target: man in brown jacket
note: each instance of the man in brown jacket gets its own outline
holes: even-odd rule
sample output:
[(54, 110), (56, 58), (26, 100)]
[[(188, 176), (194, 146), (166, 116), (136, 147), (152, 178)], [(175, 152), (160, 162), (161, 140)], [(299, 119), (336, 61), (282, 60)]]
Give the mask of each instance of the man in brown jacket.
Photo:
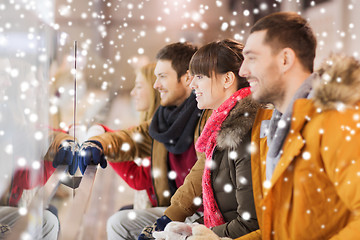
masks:
[[(107, 227), (108, 239), (136, 239), (139, 235), (144, 226), (152, 224), (158, 218), (163, 215), (164, 210), (169, 206), (171, 197), (174, 193), (183, 183), (185, 178), (197, 160), (194, 144), (196, 136), (199, 132), (198, 127), (201, 112), (197, 107), (195, 97), (189, 86), (191, 79), (188, 73), (188, 66), (191, 58), (197, 48), (187, 43), (175, 43), (166, 46), (159, 51), (156, 57), (157, 63), (155, 70), (156, 80), (154, 86), (160, 93), (161, 99), (160, 106), (154, 115), (153, 119), (133, 128), (114, 132), (108, 132), (91, 138), (82, 145), (79, 163), (80, 169), (84, 170), (91, 161), (102, 164), (100, 160), (106, 156), (106, 160), (113, 166), (120, 162), (131, 161), (136, 157), (142, 158), (151, 156), (151, 180), (157, 202), (157, 207), (144, 210), (123, 210), (116, 213), (108, 220)], [(204, 127), (205, 120), (199, 124)]]

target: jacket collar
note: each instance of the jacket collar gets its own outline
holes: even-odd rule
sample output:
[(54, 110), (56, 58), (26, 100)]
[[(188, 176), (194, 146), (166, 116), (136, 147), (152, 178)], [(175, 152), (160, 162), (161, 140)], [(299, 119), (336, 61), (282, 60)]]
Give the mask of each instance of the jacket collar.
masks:
[(245, 135), (249, 132), (252, 127), (255, 117), (257, 110), (261, 105), (257, 103), (249, 96), (238, 102), (237, 105), (232, 109), (227, 118), (223, 123), (217, 137), (217, 147), (221, 149), (230, 148), (235, 148), (239, 146), (242, 142)]
[(324, 62), (319, 71), (319, 76), (314, 83), (314, 100), (315, 106), (323, 110), (335, 109), (341, 111), (355, 106), (360, 100), (360, 63), (353, 58), (340, 55), (332, 55), (328, 60)]
[(286, 149), (280, 159), (274, 171), (273, 175), (271, 179), (271, 186), (273, 186), (283, 173), (289, 166), (294, 158), (300, 154), (302, 149), (304, 145), (304, 139), (301, 133), (301, 129), (303, 129), (304, 125), (315, 115), (317, 110), (313, 104), (312, 100), (306, 99), (299, 99), (295, 101), (293, 109), (293, 113), (291, 121), (291, 127), (283, 145), (283, 149)]

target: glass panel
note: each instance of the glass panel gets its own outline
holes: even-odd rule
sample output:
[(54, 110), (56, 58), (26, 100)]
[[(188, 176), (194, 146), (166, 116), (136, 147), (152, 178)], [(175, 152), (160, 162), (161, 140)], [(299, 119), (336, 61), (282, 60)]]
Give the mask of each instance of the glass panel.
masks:
[[(54, 56), (54, 47), (52, 46), (55, 32), (48, 24), (53, 21), (53, 1), (3, 1), (0, 5), (0, 165), (0, 193), (1, 197), (0, 216), (1, 231), (0, 239), (10, 232), (6, 230), (13, 227), (12, 232), (14, 232), (15, 223), (20, 223), (15, 226), (21, 229), (21, 238), (26, 240), (29, 236), (43, 238), (42, 227), (45, 219), (51, 224), (58, 224), (55, 216), (43, 211), (44, 207), (41, 188), (54, 169), (49, 162), (44, 162), (44, 157), (52, 140), (49, 137), (51, 124), (49, 114), (49, 66)], [(47, 238), (56, 237), (57, 231), (54, 235), (48, 234)]]

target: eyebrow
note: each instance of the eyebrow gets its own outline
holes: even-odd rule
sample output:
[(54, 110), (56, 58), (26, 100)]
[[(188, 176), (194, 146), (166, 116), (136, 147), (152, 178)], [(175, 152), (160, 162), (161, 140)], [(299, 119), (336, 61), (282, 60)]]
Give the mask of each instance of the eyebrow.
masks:
[(168, 74), (165, 72), (161, 72), (159, 73), (154, 73), (156, 76)]
[(244, 52), (243, 50), (243, 55), (254, 54), (256, 54), (256, 52), (252, 50), (245, 50)]

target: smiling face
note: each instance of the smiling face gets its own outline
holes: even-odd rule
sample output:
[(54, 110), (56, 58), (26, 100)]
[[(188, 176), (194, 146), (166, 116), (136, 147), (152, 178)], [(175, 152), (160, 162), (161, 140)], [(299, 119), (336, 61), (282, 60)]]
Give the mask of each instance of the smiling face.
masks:
[(130, 94), (134, 98), (135, 102), (135, 107), (137, 111), (148, 111), (150, 107), (150, 103), (151, 95), (152, 87), (149, 83), (141, 73), (138, 73), (136, 77), (135, 84), (135, 85)]
[(266, 29), (261, 31), (253, 32), (249, 37), (244, 48), (243, 53), (245, 59), (239, 71), (239, 75), (246, 78), (250, 85), (253, 98), (257, 101), (263, 103), (272, 103), (280, 101), (284, 98), (285, 92), (285, 83), (283, 80), (279, 65), (280, 59), (277, 53), (274, 53), (269, 45), (263, 43), (266, 35)]
[(199, 109), (216, 109), (229, 97), (224, 87), (221, 83), (225, 77), (225, 74), (220, 74), (216, 77), (208, 77), (204, 75), (198, 74), (194, 75), (193, 79), (190, 85), (191, 88), (195, 90), (196, 98), (198, 103), (197, 105)]
[(190, 96), (191, 90), (186, 83), (186, 74), (182, 75), (179, 82), (178, 80), (177, 73), (173, 68), (170, 60), (158, 60), (154, 71), (156, 78), (156, 80), (153, 87), (159, 91), (161, 100), (160, 101), (161, 106), (179, 106)]

